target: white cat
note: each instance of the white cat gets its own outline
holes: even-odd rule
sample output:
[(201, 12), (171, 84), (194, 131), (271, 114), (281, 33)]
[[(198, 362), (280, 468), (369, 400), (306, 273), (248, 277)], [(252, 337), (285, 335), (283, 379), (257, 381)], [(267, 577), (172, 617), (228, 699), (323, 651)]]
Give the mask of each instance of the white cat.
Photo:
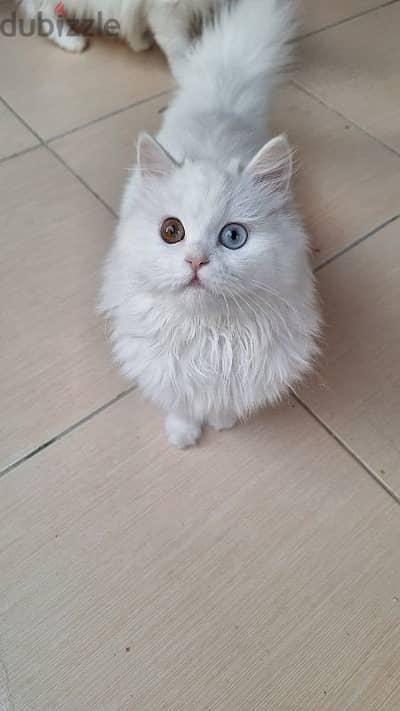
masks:
[(154, 38), (171, 62), (188, 48), (190, 40), (190, 32), (191, 24), (196, 16), (206, 17), (211, 10), (219, 7), (226, 0), (66, 0), (60, 3), (55, 0), (23, 0), (22, 4), (25, 15), (33, 20), (38, 21), (38, 13), (41, 13), (43, 19), (51, 21), (43, 26), (50, 39), (64, 49), (73, 52), (81, 52), (87, 47), (87, 37), (72, 31), (68, 19), (84, 20), (89, 21), (88, 28), (90, 34), (100, 23), (102, 31), (116, 33), (125, 40), (135, 52), (147, 49), (151, 46)]
[(308, 257), (308, 240), (292, 200), (290, 185), (292, 162), (288, 141), (282, 136), (266, 142), (265, 118), (277, 69), (287, 60), (287, 41), (291, 33), (291, 7), (285, 0), (241, 0), (231, 11), (224, 10), (219, 21), (210, 27), (178, 68), (179, 90), (164, 116), (164, 123), (157, 142), (146, 134), (139, 137), (138, 158), (124, 196), (116, 239), (105, 268), (101, 307), (112, 320), (114, 353), (127, 377), (137, 382), (145, 395), (167, 412), (166, 427), (170, 443), (181, 448), (196, 443), (205, 424), (218, 429), (233, 427), (237, 420), (268, 403), (274, 403), (309, 370), (316, 354), (320, 319)]

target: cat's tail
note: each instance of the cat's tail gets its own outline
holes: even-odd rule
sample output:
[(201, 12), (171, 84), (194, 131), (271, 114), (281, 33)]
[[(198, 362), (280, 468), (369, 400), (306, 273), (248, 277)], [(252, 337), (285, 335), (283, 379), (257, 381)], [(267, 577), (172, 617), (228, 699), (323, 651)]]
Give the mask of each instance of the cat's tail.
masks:
[(292, 38), (295, 26), (293, 4), (293, 0), (233, 0), (210, 24), (206, 25), (202, 36), (185, 57), (175, 63), (174, 71), (178, 84), (185, 87), (185, 93), (200, 94), (206, 106), (229, 110), (238, 113), (247, 113), (253, 111), (265, 113), (270, 89), (273, 85), (280, 70), (287, 65), (290, 55), (288, 42)]
[(185, 94), (197, 95), (197, 105), (200, 93), (205, 106), (223, 111), (248, 114), (253, 111), (265, 115), (270, 89), (281, 69), (288, 63), (290, 54), (288, 42), (293, 35), (295, 26), (293, 4), (293, 0), (233, 0), (214, 20), (205, 27), (202, 36), (185, 57), (174, 63), (174, 73), (179, 85), (185, 88)]

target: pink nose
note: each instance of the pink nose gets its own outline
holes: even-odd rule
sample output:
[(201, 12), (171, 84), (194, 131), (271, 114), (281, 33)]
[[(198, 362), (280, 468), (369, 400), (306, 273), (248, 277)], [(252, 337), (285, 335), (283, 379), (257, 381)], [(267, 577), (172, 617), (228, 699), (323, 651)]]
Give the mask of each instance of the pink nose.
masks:
[(185, 260), (186, 261), (191, 264), (192, 268), (195, 274), (202, 266), (207, 265), (209, 260), (205, 258), (198, 258), (186, 257)]

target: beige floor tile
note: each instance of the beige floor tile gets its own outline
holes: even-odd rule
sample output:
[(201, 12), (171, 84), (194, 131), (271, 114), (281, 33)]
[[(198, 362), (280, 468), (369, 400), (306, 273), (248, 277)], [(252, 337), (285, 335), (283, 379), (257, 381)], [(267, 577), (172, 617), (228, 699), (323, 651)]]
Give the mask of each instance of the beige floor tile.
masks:
[(305, 215), (307, 225), (313, 237), (313, 246), (317, 251), (314, 255), (316, 264), (320, 263), (339, 250), (400, 212), (400, 158), (328, 109), (319, 102), (293, 86), (288, 86), (276, 99), (273, 126), (274, 132), (286, 132), (293, 145), (298, 149), (297, 156), (298, 173), (296, 190), (298, 202)]
[(200, 447), (180, 454), (166, 446), (159, 416), (134, 393), (0, 480), (2, 614), (1, 619), (2, 662), (7, 670), (9, 696), (14, 711), (98, 711), (145, 711), (242, 710), (373, 711), (391, 708), (400, 691), (398, 656), (400, 648), (400, 515), (398, 505), (298, 406), (282, 406), (231, 432), (208, 435)]
[(319, 273), (322, 297), (325, 307), (327, 326), (325, 351), (321, 371), (323, 385), (303, 391), (302, 398), (351, 448), (364, 461), (400, 495), (400, 338), (399, 315), (400, 293), (400, 221), (398, 220), (327, 266)]
[[(0, 93), (20, 116), (40, 135), (46, 139), (74, 128), (115, 110), (171, 88), (171, 77), (163, 56), (157, 51), (135, 54), (123, 43), (94, 38), (89, 49), (82, 54), (75, 55), (62, 50), (43, 38), (16, 38), (2, 38), (0, 70)], [(0, 18), (10, 14), (12, 6), (6, 5), (6, 10), (0, 6)]]
[(143, 130), (155, 134), (161, 122), (161, 111), (165, 107), (169, 96), (163, 96), (124, 112), (98, 122), (56, 141), (52, 142), (52, 146), (75, 171), (117, 212), (119, 207), (123, 189), (129, 175), (129, 170), (135, 158), (135, 143), (138, 133)]
[(0, 164), (0, 181), (2, 188), (1, 232), (3, 239), (0, 266), (1, 331), (2, 337), (1, 373), (0, 460), (2, 466), (22, 456), (115, 395), (123, 386), (112, 366), (104, 335), (104, 326), (94, 313), (100, 265), (113, 230), (113, 219), (107, 210), (45, 149), (39, 149)]
[(400, 44), (398, 40), (398, 29), (400, 25), (400, 2), (377, 10), (300, 42), (301, 52), (301, 61), (297, 79), (312, 92), (387, 144), (400, 151), (400, 84), (399, 77), (400, 55)]
[(370, 10), (384, 4), (384, 0), (302, 0), (300, 2), (302, 23), (300, 29), (301, 34), (315, 31), (332, 24), (343, 21), (356, 15)]
[(39, 143), (35, 136), (23, 125), (5, 105), (0, 99), (0, 159), (7, 157), (36, 145)]

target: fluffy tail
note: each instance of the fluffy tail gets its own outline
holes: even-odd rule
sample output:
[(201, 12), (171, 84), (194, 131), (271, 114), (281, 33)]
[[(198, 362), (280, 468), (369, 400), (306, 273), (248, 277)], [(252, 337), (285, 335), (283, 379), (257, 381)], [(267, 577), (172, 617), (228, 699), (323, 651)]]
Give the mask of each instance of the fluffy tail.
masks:
[(233, 0), (232, 6), (225, 7), (215, 20), (205, 27), (202, 37), (189, 53), (174, 65), (174, 72), (178, 83), (193, 95), (200, 93), (205, 106), (233, 111), (236, 113), (265, 112), (270, 89), (273, 85), (279, 72), (288, 62), (290, 54), (288, 42), (293, 35), (295, 25), (293, 7), (293, 0)]

